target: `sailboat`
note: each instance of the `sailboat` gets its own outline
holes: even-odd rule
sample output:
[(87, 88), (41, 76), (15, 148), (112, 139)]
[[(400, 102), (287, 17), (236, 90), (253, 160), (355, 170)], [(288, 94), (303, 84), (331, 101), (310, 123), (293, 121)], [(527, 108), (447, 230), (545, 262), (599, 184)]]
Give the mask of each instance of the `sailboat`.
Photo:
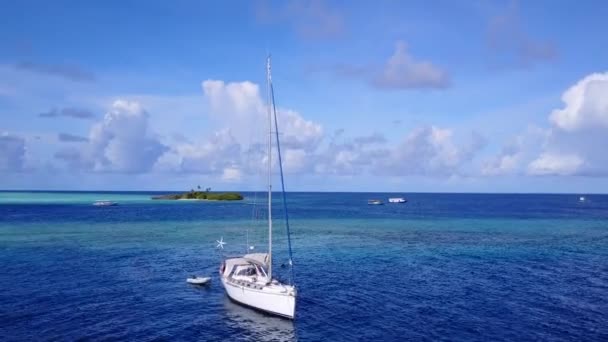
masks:
[[(268, 91), (268, 148), (267, 153), (268, 183), (267, 187), (268, 235), (268, 253), (250, 253), (239, 257), (227, 258), (221, 264), (219, 272), (222, 284), (229, 298), (238, 303), (264, 312), (294, 320), (295, 314), (297, 292), (293, 279), (293, 265), (291, 253), (291, 243), (287, 211), (277, 119), (271, 73), (270, 55), (267, 60), (266, 71)], [(285, 225), (287, 229), (287, 236), (291, 284), (283, 283), (273, 277), (272, 235), (273, 231), (272, 202), (272, 158), (273, 134), (276, 143), (282, 190), (283, 203), (285, 216)], [(217, 243), (220, 248), (224, 244), (223, 239)]]

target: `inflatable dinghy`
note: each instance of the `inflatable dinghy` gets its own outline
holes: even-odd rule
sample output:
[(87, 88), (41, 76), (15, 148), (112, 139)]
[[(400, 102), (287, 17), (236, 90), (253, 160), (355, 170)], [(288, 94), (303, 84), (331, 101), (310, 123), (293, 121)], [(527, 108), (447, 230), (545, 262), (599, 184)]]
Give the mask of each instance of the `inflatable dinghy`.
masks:
[(191, 284), (198, 285), (204, 285), (208, 283), (211, 279), (210, 277), (202, 277), (196, 276), (192, 276), (188, 278), (187, 277), (187, 282)]

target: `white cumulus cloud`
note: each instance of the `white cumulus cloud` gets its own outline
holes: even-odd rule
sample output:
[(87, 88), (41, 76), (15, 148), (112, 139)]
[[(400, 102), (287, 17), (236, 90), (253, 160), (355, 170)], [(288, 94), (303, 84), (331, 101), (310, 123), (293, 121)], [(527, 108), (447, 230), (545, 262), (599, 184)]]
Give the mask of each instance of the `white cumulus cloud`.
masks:
[(549, 175), (564, 176), (568, 175), (587, 176), (603, 176), (608, 174), (608, 155), (605, 151), (605, 146), (608, 146), (608, 73), (594, 73), (585, 77), (569, 88), (562, 94), (563, 107), (553, 110), (548, 117), (550, 127), (539, 130), (534, 138), (529, 131), (521, 135), (516, 144), (507, 145), (499, 155), (485, 163), (481, 173), (488, 175), (495, 175), (520, 172), (532, 175)]
[(230, 130), (225, 129), (214, 133), (209, 139), (199, 142), (182, 144), (175, 147), (174, 152), (179, 156), (179, 167), (181, 171), (188, 172), (194, 172), (208, 174), (222, 174), (225, 170), (233, 165), (240, 165), (242, 156), (241, 151), (241, 146), (232, 134)]
[(529, 173), (533, 175), (570, 175), (574, 174), (579, 170), (583, 163), (583, 161), (578, 155), (560, 154), (555, 154), (543, 153), (540, 157), (530, 163), (528, 167)]
[(395, 45), (395, 50), (392, 56), (388, 60), (382, 70), (373, 80), (373, 84), (381, 88), (443, 88), (449, 86), (449, 78), (447, 73), (437, 66), (428, 61), (417, 60), (408, 52), (406, 43), (402, 41), (397, 41)]
[(161, 143), (159, 138), (150, 131), (148, 121), (148, 114), (137, 101), (116, 100), (111, 106), (110, 110), (104, 115), (103, 120), (94, 124), (90, 131), (88, 142), (81, 150), (72, 149), (58, 152), (55, 157), (65, 160), (72, 167), (78, 167), (88, 170), (106, 172), (139, 173), (149, 171), (157, 161), (161, 155), (167, 151), (168, 147)]
[(482, 165), (481, 173), (485, 176), (492, 176), (512, 174), (522, 174), (526, 173), (527, 164), (533, 158), (539, 154), (543, 147), (550, 133), (549, 129), (544, 129), (534, 126), (529, 126), (524, 132), (516, 136), (504, 146), (499, 154), (485, 161)]
[(382, 169), (386, 172), (390, 172), (401, 175), (407, 174), (430, 175), (452, 175), (460, 170), (462, 166), (471, 161), (477, 152), (485, 146), (485, 140), (477, 134), (472, 134), (470, 142), (466, 143), (457, 143), (453, 135), (453, 130), (434, 126), (423, 126), (415, 129), (406, 136), (402, 143), (393, 148), (389, 157), (382, 165)]
[(202, 82), (202, 87), (205, 98), (208, 100), (212, 115), (226, 115), (232, 118), (236, 116), (241, 116), (245, 117), (257, 114), (264, 111), (264, 104), (260, 96), (259, 85), (248, 81), (238, 82), (232, 82), (226, 83), (220, 80), (207, 80)]
[(221, 178), (223, 181), (230, 182), (237, 182), (241, 180), (242, 176), (241, 170), (236, 167), (228, 167), (223, 170)]
[(447, 88), (451, 83), (449, 73), (442, 68), (429, 61), (420, 59), (414, 56), (409, 52), (407, 44), (403, 41), (397, 41), (392, 55), (385, 61), (381, 63), (363, 65), (341, 64), (333, 67), (332, 69), (335, 74), (340, 77), (358, 79), (362, 80), (375, 88), (384, 89), (398, 89), (402, 90), (413, 89)]
[(581, 80), (565, 92), (562, 97), (565, 107), (553, 111), (550, 116), (550, 121), (557, 127), (566, 131), (572, 132), (587, 128), (600, 126), (608, 129), (608, 72), (604, 73), (596, 73), (589, 75)]
[(278, 114), (278, 122), (281, 135), (281, 144), (287, 148), (297, 149), (314, 150), (319, 144), (323, 138), (323, 130), (321, 125), (312, 121), (306, 120), (297, 112), (290, 110), (280, 110)]
[[(207, 80), (202, 83), (203, 94), (209, 106), (210, 116), (216, 119), (223, 129), (229, 128), (239, 142), (244, 143), (260, 142), (264, 141), (268, 130), (267, 123), (267, 108), (261, 95), (258, 85), (248, 81), (227, 83), (216, 80)], [(282, 143), (287, 147), (295, 148), (314, 149), (323, 137), (323, 130), (320, 124), (305, 119), (297, 112), (293, 110), (278, 108), (278, 120)]]
[(314, 157), (308, 154), (305, 150), (301, 149), (287, 149), (282, 158), (285, 173), (296, 173), (301, 172), (310, 171), (314, 160)]
[[(203, 171), (211, 173), (222, 174), (227, 167), (240, 165), (250, 172), (257, 173), (262, 169), (267, 159), (266, 149), (268, 129), (268, 108), (263, 99), (258, 85), (248, 81), (227, 83), (219, 80), (207, 80), (201, 83), (210, 116), (221, 128), (210, 141), (200, 144), (185, 144), (175, 150), (181, 157), (182, 171)], [(290, 109), (278, 108), (277, 119), (279, 127), (281, 144), (286, 171), (291, 172), (300, 172), (310, 167), (308, 157), (314, 153), (324, 138), (323, 128), (320, 124), (305, 119), (297, 112)]]

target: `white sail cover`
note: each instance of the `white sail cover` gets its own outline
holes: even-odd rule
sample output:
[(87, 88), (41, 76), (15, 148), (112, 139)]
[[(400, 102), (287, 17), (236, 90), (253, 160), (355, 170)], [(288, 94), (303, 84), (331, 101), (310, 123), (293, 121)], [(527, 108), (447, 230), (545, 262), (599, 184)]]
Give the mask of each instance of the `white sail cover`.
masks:
[(268, 264), (268, 254), (266, 253), (250, 253), (252, 254), (247, 254), (242, 257), (246, 259), (260, 264), (261, 264), (265, 266)]

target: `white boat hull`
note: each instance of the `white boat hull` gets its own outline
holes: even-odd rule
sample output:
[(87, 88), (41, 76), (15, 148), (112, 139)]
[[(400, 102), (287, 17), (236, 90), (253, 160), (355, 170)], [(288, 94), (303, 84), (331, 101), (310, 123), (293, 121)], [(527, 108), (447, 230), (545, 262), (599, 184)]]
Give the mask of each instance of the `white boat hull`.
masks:
[(191, 284), (198, 285), (203, 285), (208, 283), (211, 279), (210, 277), (195, 277), (193, 278), (187, 278), (187, 282)]
[(229, 281), (225, 277), (221, 277), (222, 283), (228, 296), (234, 301), (247, 306), (272, 314), (288, 318), (293, 320), (295, 313), (295, 290), (289, 291), (290, 287), (279, 285), (272, 285), (260, 286), (255, 289)]

